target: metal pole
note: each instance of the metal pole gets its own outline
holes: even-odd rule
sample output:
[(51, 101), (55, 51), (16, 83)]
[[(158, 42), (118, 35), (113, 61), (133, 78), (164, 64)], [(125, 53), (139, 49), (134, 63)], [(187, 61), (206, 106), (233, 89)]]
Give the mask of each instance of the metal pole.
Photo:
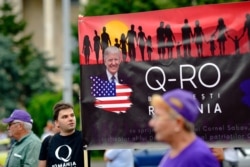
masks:
[(68, 0), (62, 0), (62, 13), (63, 31), (63, 55), (64, 59), (63, 66), (64, 86), (63, 89), (63, 99), (65, 102), (72, 103), (72, 68), (71, 61), (70, 42), (70, 1)]
[[(64, 80), (63, 99), (64, 101), (72, 104), (72, 66), (71, 62), (70, 43), (70, 0), (62, 0), (63, 14), (62, 23), (63, 21), (63, 55), (64, 59), (63, 66)], [(84, 166), (86, 167), (90, 167), (89, 162), (88, 150), (83, 150), (83, 154)]]

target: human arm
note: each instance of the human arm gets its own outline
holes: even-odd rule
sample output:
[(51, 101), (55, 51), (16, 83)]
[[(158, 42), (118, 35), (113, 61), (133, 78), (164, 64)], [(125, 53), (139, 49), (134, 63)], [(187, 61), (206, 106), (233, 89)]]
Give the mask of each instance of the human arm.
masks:
[(139, 45), (138, 41), (139, 39), (139, 35), (138, 38), (136, 32), (134, 32), (134, 41), (135, 39), (134, 43), (135, 41), (137, 45)]
[(173, 31), (172, 33), (172, 29), (171, 32), (174, 43), (176, 43), (176, 41)]
[(118, 149), (109, 149), (111, 150), (106, 150), (104, 154), (104, 161), (109, 162), (113, 161), (118, 155), (121, 151)]
[(234, 41), (234, 40), (230, 35), (226, 35), (229, 36), (227, 37)]
[(218, 161), (223, 161), (224, 159), (224, 153), (223, 148), (211, 148), (213, 154), (216, 158)]
[(144, 32), (144, 38), (146, 42), (147, 40), (147, 38)]
[(84, 54), (85, 46), (85, 39), (83, 39), (82, 50), (83, 55)]
[(218, 30), (218, 26), (217, 25), (216, 29), (212, 34), (212, 36), (216, 36), (214, 35), (216, 34)]
[(38, 167), (46, 167), (47, 165), (47, 161), (45, 160), (39, 160), (38, 165)]
[(247, 22), (245, 22), (242, 35), (243, 37), (247, 29)]
[(206, 39), (203, 31), (201, 27), (201, 35), (204, 41), (206, 42)]
[(49, 141), (50, 141), (52, 136), (48, 136), (43, 140), (39, 154), (39, 158), (38, 167), (46, 167), (47, 165), (47, 161), (48, 147)]
[(92, 47), (91, 42), (89, 42), (89, 45), (92, 52), (93, 52), (93, 48)]
[(195, 32), (193, 33), (191, 28), (189, 28), (190, 32), (190, 35), (193, 40), (195, 37)]
[(239, 38), (238, 40), (241, 40), (243, 38), (244, 34), (242, 34)]
[(111, 41), (109, 35), (108, 37), (108, 42), (111, 47)]
[(108, 151), (107, 149), (104, 154), (104, 158), (103, 156), (105, 162), (112, 161), (107, 157)]

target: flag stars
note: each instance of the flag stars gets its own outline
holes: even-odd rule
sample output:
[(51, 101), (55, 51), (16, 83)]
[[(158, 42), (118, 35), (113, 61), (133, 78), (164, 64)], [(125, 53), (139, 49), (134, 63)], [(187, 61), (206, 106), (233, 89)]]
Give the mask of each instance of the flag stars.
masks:
[[(132, 91), (128, 86), (120, 84), (117, 84), (114, 82), (105, 81), (96, 76), (91, 76), (90, 78), (91, 84), (90, 89), (91, 93), (95, 98), (96, 99), (95, 103), (95, 107), (100, 108), (107, 111), (118, 113), (122, 112), (125, 113), (127, 109), (131, 106), (132, 103), (130, 102), (129, 97)], [(115, 106), (114, 104), (115, 101)]]
[(116, 96), (116, 86), (114, 82), (105, 81), (100, 79), (99, 77), (95, 76), (91, 76), (90, 78), (92, 82), (91, 90), (91, 94), (95, 97), (107, 97)]

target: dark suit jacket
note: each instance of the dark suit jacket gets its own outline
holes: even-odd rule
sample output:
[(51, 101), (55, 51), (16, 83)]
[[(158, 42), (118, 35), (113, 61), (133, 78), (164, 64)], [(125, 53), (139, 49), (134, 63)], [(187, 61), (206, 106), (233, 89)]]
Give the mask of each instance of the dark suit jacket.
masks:
[[(118, 75), (117, 73), (118, 78), (118, 82), (121, 84), (130, 84), (130, 82), (127, 76), (123, 73), (119, 71), (118, 70)], [(109, 81), (106, 71), (106, 69), (104, 73), (103, 72), (100, 76), (99, 75), (100, 79)]]

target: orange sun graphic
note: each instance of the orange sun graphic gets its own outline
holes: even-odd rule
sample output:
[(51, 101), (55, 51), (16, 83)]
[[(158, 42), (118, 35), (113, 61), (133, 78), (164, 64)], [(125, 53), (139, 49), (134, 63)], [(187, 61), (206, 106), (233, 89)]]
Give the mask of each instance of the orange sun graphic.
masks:
[(112, 47), (115, 43), (115, 38), (117, 38), (119, 43), (121, 35), (123, 32), (125, 35), (126, 36), (128, 30), (129, 30), (127, 25), (122, 22), (118, 20), (115, 20), (113, 21), (108, 22), (105, 26), (106, 28), (106, 32), (109, 34), (110, 38)]

